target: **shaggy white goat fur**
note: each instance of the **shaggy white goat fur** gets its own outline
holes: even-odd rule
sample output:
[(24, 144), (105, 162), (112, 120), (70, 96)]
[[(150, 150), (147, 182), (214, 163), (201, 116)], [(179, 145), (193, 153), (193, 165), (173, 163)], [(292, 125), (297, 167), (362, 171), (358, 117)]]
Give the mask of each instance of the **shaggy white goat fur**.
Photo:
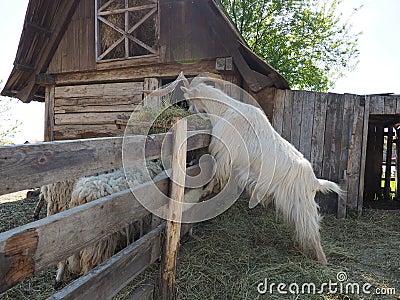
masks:
[[(320, 223), (319, 207), (314, 199), (316, 192), (328, 193), (332, 191), (340, 194), (341, 190), (338, 185), (332, 182), (316, 178), (311, 165), (297, 149), (279, 135), (273, 128), (262, 110), (254, 106), (237, 101), (218, 89), (204, 83), (197, 79), (192, 81), (190, 87), (182, 87), (185, 98), (195, 111), (207, 113), (213, 126), (211, 142), (209, 148), (210, 153), (215, 157), (217, 164), (215, 178), (222, 188), (229, 180), (229, 172), (231, 168), (240, 188), (245, 188), (250, 196), (250, 207), (260, 202), (265, 204), (271, 200), (274, 202), (276, 209), (282, 213), (286, 221), (294, 226), (296, 239), (306, 254), (312, 254), (323, 264), (327, 263), (325, 255), (321, 246), (319, 233)], [(206, 188), (206, 192), (211, 191), (216, 180), (212, 180), (211, 184)], [(243, 143), (239, 142), (238, 135), (243, 139)]]

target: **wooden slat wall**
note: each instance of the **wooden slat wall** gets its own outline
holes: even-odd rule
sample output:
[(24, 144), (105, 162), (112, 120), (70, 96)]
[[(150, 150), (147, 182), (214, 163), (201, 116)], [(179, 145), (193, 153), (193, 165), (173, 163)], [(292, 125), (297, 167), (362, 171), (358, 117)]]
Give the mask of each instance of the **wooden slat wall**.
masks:
[(115, 124), (115, 120), (122, 116), (129, 118), (131, 114), (137, 106), (142, 101), (144, 84), (141, 82), (129, 82), (125, 83), (117, 83), (65, 86), (55, 87), (54, 122), (54, 136), (55, 140), (99, 137), (114, 136), (119, 136), (123, 135), (123, 130), (117, 128)]
[(56, 73), (91, 70), (96, 69), (95, 47), (95, 41), (94, 37), (95, 33), (94, 0), (82, 0), (79, 5), (68, 27), (48, 68), (48, 73)]
[[(353, 207), (357, 208), (358, 191), (360, 183), (360, 178), (363, 140), (364, 120), (364, 107), (360, 103), (360, 97), (352, 95), (342, 95), (303, 91), (279, 91), (275, 92), (274, 105), (274, 111), (272, 121), (274, 127), (280, 134), (300, 151), (311, 163), (317, 177), (331, 180), (338, 183), (344, 184), (352, 200), (348, 202)], [(346, 199), (339, 199), (338, 207), (345, 211)], [(353, 154), (349, 155), (350, 147)], [(350, 173), (347, 177), (346, 170)]]

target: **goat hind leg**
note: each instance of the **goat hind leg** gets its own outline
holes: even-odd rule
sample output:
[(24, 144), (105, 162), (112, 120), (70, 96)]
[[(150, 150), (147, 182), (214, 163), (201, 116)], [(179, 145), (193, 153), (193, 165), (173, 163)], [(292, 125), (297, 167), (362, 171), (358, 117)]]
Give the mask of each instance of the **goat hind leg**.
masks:
[(67, 261), (65, 260), (62, 261), (58, 263), (56, 278), (55, 280), (54, 287), (55, 289), (59, 289), (61, 287), (63, 280), (67, 263)]

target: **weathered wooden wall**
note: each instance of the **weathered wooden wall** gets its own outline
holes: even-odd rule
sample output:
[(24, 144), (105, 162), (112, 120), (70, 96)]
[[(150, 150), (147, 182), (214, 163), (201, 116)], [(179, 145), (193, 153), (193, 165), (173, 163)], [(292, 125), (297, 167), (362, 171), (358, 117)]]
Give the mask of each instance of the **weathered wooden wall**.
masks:
[(388, 116), (395, 116), (400, 114), (400, 96), (361, 96), (346, 94), (339, 94), (284, 90), (277, 90), (274, 95), (272, 124), (278, 132), (301, 152), (311, 163), (317, 177), (338, 182), (347, 193), (344, 199), (338, 199), (337, 213), (341, 217), (345, 217), (346, 207), (357, 209), (360, 214), (363, 204), (365, 180), (371, 170), (367, 163), (367, 152), (371, 152), (369, 156), (373, 155), (372, 151), (374, 147), (370, 142), (367, 148), (368, 131), (376, 131), (376, 127), (369, 128), (370, 117), (375, 115)]
[(80, 71), (96, 69), (95, 38), (95, 15), (94, 0), (81, 0), (75, 13), (72, 18), (64, 35), (53, 57), (48, 69), (48, 73), (59, 73), (75, 71)]
[(118, 136), (123, 135), (123, 131), (116, 128), (115, 120), (122, 116), (129, 117), (136, 107), (142, 100), (144, 84), (143, 82), (128, 82), (126, 83), (116, 83), (68, 86), (55, 87), (54, 112), (54, 137), (56, 140), (108, 136)]

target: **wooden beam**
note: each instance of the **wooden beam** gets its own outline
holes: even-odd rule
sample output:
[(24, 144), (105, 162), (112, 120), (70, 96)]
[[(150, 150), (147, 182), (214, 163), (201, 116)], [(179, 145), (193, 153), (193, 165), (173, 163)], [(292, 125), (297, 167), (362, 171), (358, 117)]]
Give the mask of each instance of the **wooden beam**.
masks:
[[(182, 70), (186, 76), (196, 76), (203, 72), (215, 72), (215, 60), (206, 60), (204, 61), (182, 64), (156, 64), (154, 61), (152, 64), (144, 66), (138, 66), (137, 63), (132, 67), (119, 68), (112, 68), (116, 63), (118, 67), (118, 62), (108, 63), (98, 63), (98, 71), (89, 71), (70, 74), (56, 74), (56, 85), (88, 84), (95, 83), (102, 83), (120, 81), (118, 82), (140, 80), (152, 77), (157, 78), (176, 78)], [(125, 65), (130, 62), (123, 61)], [(154, 55), (150, 58), (154, 60)], [(133, 59), (132, 61), (136, 62), (137, 60)]]
[(367, 149), (368, 135), (370, 108), (370, 98), (365, 96), (364, 115), (363, 126), (362, 137), (361, 154), (359, 187), (358, 206), (358, 215), (361, 216), (362, 214), (364, 199), (364, 189), (365, 177), (366, 163)]
[[(79, 251), (87, 246), (96, 242), (125, 227), (135, 221), (146, 217), (150, 212), (133, 196), (132, 191), (136, 195), (145, 196), (149, 199), (159, 197), (160, 193), (168, 194), (169, 188), (169, 177), (164, 173), (155, 180), (137, 186), (133, 189), (123, 191), (113, 194), (34, 222), (25, 225), (0, 234), (0, 293), (25, 280)], [(197, 176), (201, 171), (198, 165), (187, 169), (188, 176)], [(167, 203), (160, 205), (159, 209), (167, 209)]]
[(46, 86), (45, 91), (45, 113), (44, 136), (44, 140), (45, 142), (49, 142), (54, 140), (54, 132), (55, 120), (54, 113), (55, 115), (54, 109), (55, 111), (55, 87), (54, 85), (52, 86)]
[[(0, 293), (53, 265), (77, 252), (91, 244), (102, 239), (137, 220), (141, 219), (150, 213), (134, 197), (130, 190), (125, 190), (54, 215), (0, 234)], [(150, 198), (159, 196), (160, 191), (164, 193), (168, 192), (168, 178), (164, 175), (156, 183), (157, 187), (155, 190), (153, 182), (148, 182), (137, 187), (135, 191), (146, 195)]]
[(396, 196), (399, 200), (400, 198), (400, 138), (399, 140), (400, 134), (400, 129), (398, 128), (396, 128), (396, 138), (397, 136), (396, 143), (396, 180), (397, 178), (396, 187)]
[(161, 299), (170, 300), (175, 299), (175, 295), (176, 289), (175, 284), (176, 278), (175, 278), (180, 237), (182, 214), (182, 204), (184, 196), (186, 171), (181, 167), (186, 165), (186, 158), (187, 146), (186, 142), (187, 132), (187, 120), (185, 119), (180, 120), (177, 118), (174, 123), (175, 128), (173, 132), (172, 164), (171, 187), (171, 192), (169, 206), (169, 213), (166, 228), (166, 232), (161, 273), (161, 282), (160, 293)]
[(391, 162), (393, 146), (393, 127), (389, 126), (391, 127), (388, 127), (387, 148), (386, 153), (386, 162), (385, 177), (384, 194), (384, 198), (388, 200), (390, 199), (390, 193), (391, 189), (390, 185), (391, 173)]
[(98, 14), (100, 16), (105, 16), (123, 13), (126, 12), (130, 12), (148, 9), (155, 8), (157, 8), (157, 4), (149, 4), (147, 5), (138, 6), (132, 7), (119, 9), (115, 9), (104, 11), (99, 11)]
[[(2, 175), (2, 183), (0, 187), (0, 195), (22, 190), (36, 186), (40, 186), (73, 178), (77, 178), (122, 167), (122, 146), (134, 150), (129, 153), (129, 161), (133, 162), (142, 158), (151, 159), (159, 158), (161, 154), (161, 146), (164, 142), (165, 150), (162, 155), (171, 155), (172, 137), (170, 132), (165, 134), (158, 134), (151, 137), (141, 136), (123, 137), (89, 139), (72, 141), (64, 141), (36, 144), (0, 147), (0, 171)], [(197, 131), (197, 135), (188, 137), (188, 151), (208, 146), (210, 140), (209, 131)]]
[(31, 97), (36, 93), (39, 87), (35, 82), (35, 78), (38, 74), (45, 73), (51, 61), (53, 55), (57, 49), (59, 44), (78, 5), (81, 0), (72, 0), (70, 1), (62, 1), (63, 6), (59, 8), (60, 13), (55, 21), (54, 27), (50, 29), (54, 34), (51, 35), (47, 43), (43, 47), (38, 59), (35, 63), (35, 71), (31, 73), (30, 77), (26, 79), (27, 84), (24, 88), (19, 91), (16, 97), (24, 102), (29, 102)]
[(17, 70), (22, 71), (27, 73), (31, 73), (34, 72), (35, 69), (32, 66), (18, 63), (14, 63), (14, 65), (16, 69)]
[[(110, 299), (122, 289), (127, 284), (143, 271), (157, 260), (160, 255), (160, 251), (162, 243), (162, 234), (165, 227), (165, 222), (156, 228), (103, 263), (85, 275), (81, 277), (60, 291), (47, 299), (50, 300), (67, 300), (80, 299), (84, 300), (101, 299)], [(153, 290), (153, 288), (146, 288), (141, 294), (142, 296), (149, 295)]]
[(55, 77), (52, 75), (43, 73), (38, 75), (37, 75), (35, 80), (36, 84), (43, 86), (55, 85)]
[(43, 34), (48, 37), (51, 35), (51, 31), (48, 29), (38, 25), (32, 22), (25, 22), (24, 26), (24, 30), (25, 29), (35, 32), (38, 32)]

